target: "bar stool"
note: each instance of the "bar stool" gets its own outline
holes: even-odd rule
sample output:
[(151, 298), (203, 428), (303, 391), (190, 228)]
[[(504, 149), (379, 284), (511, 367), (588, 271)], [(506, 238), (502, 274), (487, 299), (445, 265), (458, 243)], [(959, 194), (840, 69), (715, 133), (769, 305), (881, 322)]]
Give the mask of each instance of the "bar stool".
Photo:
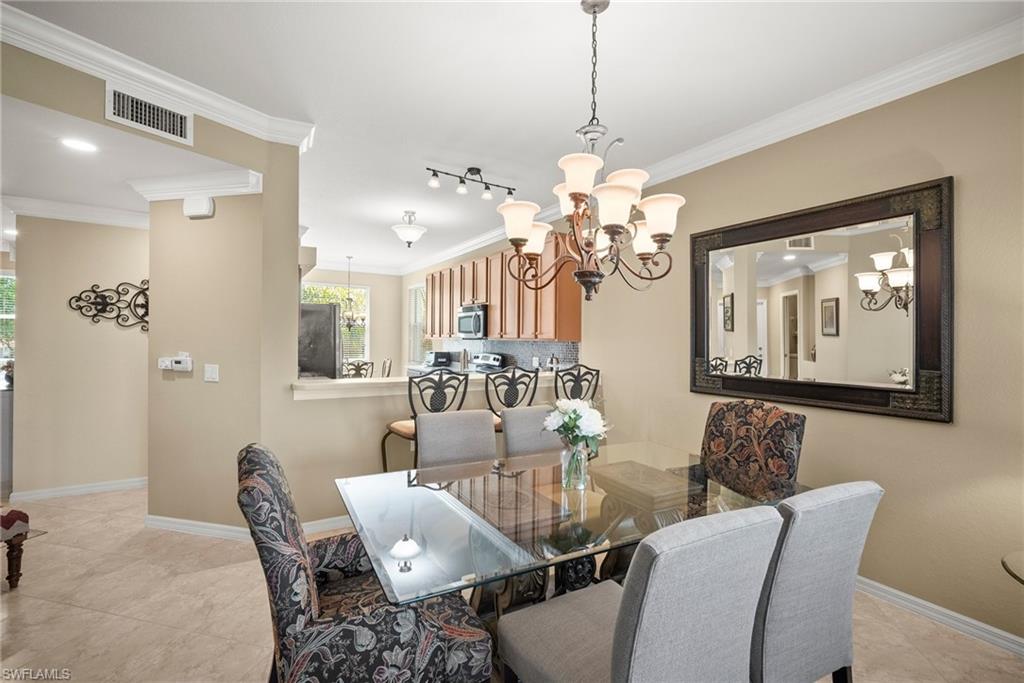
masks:
[(600, 370), (580, 364), (576, 364), (566, 369), (556, 370), (554, 385), (556, 399), (566, 398), (570, 399), (591, 400), (595, 398), (599, 382)]
[(510, 367), (498, 372), (490, 373), (485, 376), (485, 395), (488, 407), (494, 416), (494, 428), (496, 432), (501, 432), (503, 428), (501, 414), (502, 410), (525, 406), (531, 406), (538, 386), (539, 368), (531, 371), (516, 367)]
[[(409, 419), (393, 421), (389, 424), (381, 442), (382, 470), (387, 472), (387, 458), (386, 443), (389, 436), (394, 434), (415, 444), (416, 438), (416, 416), (421, 413), (441, 413), (451, 409), (460, 410), (465, 400), (468, 386), (468, 374), (455, 372), (442, 368), (420, 376), (408, 378), (408, 393), (411, 415)], [(414, 457), (414, 468), (418, 464)]]
[(342, 368), (342, 376), (346, 378), (367, 378), (373, 376), (374, 364), (372, 361), (354, 360), (344, 362)]
[(388, 357), (383, 360), (380, 367), (380, 377), (388, 378), (391, 376), (392, 368), (393, 363), (392, 358)]

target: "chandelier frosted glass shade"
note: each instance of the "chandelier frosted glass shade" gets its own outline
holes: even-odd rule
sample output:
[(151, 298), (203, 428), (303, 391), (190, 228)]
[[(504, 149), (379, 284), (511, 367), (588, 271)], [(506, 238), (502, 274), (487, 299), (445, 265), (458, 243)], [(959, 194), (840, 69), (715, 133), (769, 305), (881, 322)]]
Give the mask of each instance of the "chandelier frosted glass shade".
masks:
[(862, 272), (854, 274), (858, 284), (859, 289), (866, 292), (879, 292), (881, 288), (881, 272)]
[(652, 238), (646, 222), (648, 221), (640, 220), (635, 222), (635, 233), (632, 244), (634, 253), (641, 257), (648, 257), (654, 254), (657, 250), (657, 245)]
[(871, 258), (877, 271), (885, 271), (890, 269), (896, 256), (897, 252), (893, 251), (881, 252), (869, 255)]
[(527, 201), (506, 201), (497, 207), (497, 212), (503, 216), (507, 238), (511, 241), (516, 240), (523, 244), (530, 238), (536, 214), (540, 211), (540, 205)]
[(600, 221), (602, 225), (613, 225), (624, 226), (628, 222), (633, 206), (639, 198), (639, 192), (633, 186), (622, 184), (604, 183), (593, 188), (592, 194), (598, 201)]
[(604, 165), (604, 161), (597, 155), (585, 153), (576, 153), (563, 156), (558, 162), (558, 166), (565, 174), (566, 191), (571, 194), (576, 193), (589, 195), (593, 191), (595, 175)]
[(621, 169), (607, 174), (606, 179), (606, 183), (613, 184), (628, 185), (634, 189), (638, 199), (642, 192), (643, 186), (650, 178), (649, 173), (641, 169)]
[(553, 229), (549, 223), (533, 222), (530, 235), (526, 243), (523, 248), (523, 253), (529, 255), (539, 255), (544, 251), (545, 243), (547, 236)]
[(575, 209), (574, 203), (570, 196), (565, 183), (563, 182), (555, 186), (552, 191), (557, 197), (559, 202), (560, 216), (571, 216)]
[(666, 235), (671, 237), (676, 231), (678, 211), (685, 203), (685, 198), (676, 194), (657, 194), (642, 199), (638, 205), (638, 209), (644, 213), (650, 235), (655, 236)]
[(889, 285), (893, 288), (902, 288), (912, 285), (914, 276), (914, 272), (912, 268), (893, 268), (886, 271), (886, 275), (888, 279)]

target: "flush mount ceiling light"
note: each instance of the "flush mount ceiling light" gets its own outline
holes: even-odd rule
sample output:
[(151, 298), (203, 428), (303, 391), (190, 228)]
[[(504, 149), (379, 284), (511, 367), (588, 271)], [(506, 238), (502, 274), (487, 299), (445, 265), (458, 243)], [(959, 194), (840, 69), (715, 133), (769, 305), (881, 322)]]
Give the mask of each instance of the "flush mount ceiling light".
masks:
[(493, 200), (493, 188), (500, 188), (506, 191), (506, 198), (510, 199), (514, 197), (515, 188), (506, 186), (490, 181), (485, 180), (479, 167), (469, 167), (463, 175), (452, 173), (430, 167), (425, 169), (431, 173), (426, 184), (432, 189), (437, 189), (441, 187), (440, 174), (458, 179), (458, 183), (455, 190), (457, 194), (464, 195), (468, 194), (468, 183), (475, 183), (484, 187), (480, 197), (486, 201)]
[[(605, 182), (595, 185), (595, 175), (603, 168), (609, 149), (625, 141), (617, 137), (606, 146), (602, 157), (594, 153), (596, 145), (609, 131), (597, 117), (597, 15), (607, 9), (610, 0), (582, 0), (581, 7), (591, 18), (591, 114), (589, 122), (575, 131), (583, 144), (583, 151), (563, 156), (558, 163), (566, 180), (552, 188), (571, 230), (565, 233), (554, 233), (557, 257), (549, 264), (540, 264), (540, 258), (550, 225), (533, 221), (540, 208), (534, 202), (509, 200), (497, 207), (504, 219), (506, 234), (516, 253), (508, 261), (509, 274), (533, 291), (550, 286), (564, 267), (572, 265), (574, 279), (583, 287), (586, 300), (591, 300), (605, 277), (618, 273), (632, 289), (643, 290), (669, 273), (672, 267), (671, 255), (665, 250), (676, 229), (678, 211), (686, 200), (677, 194), (656, 194), (641, 199), (642, 186), (651, 177), (643, 169), (621, 169), (607, 175)], [(621, 257), (630, 245), (639, 263), (635, 267)], [(643, 213), (643, 221), (633, 217), (635, 213)]]
[(391, 228), (403, 242), (405, 242), (409, 248), (426, 233), (427, 228), (423, 226), (415, 224), (416, 211), (405, 211), (402, 219), (404, 223), (391, 226)]
[(76, 151), (91, 153), (97, 151), (97, 146), (87, 141), (74, 138), (63, 138), (59, 141), (65, 146)]

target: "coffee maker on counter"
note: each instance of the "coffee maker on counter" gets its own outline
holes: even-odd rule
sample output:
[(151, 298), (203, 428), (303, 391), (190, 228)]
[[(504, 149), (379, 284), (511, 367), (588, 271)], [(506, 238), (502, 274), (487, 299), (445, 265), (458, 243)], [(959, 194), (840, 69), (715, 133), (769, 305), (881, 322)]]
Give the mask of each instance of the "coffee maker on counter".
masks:
[(423, 367), (428, 368), (438, 368), (451, 366), (451, 352), (445, 351), (429, 351), (424, 354)]

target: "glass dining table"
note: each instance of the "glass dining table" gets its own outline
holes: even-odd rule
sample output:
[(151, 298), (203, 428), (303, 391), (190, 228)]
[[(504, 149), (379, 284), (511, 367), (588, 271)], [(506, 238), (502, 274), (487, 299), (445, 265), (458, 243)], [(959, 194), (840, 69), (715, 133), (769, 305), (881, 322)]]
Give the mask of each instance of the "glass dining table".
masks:
[(598, 569), (595, 555), (609, 553), (600, 566), (603, 579), (625, 571), (632, 547), (655, 530), (696, 517), (763, 504), (772, 504), (809, 488), (795, 482), (761, 500), (744, 496), (706, 477), (696, 457), (678, 449), (647, 442), (603, 446), (590, 464), (587, 486), (584, 490), (562, 490), (560, 453), (555, 451), (498, 460), (336, 479), (336, 484), (388, 601), (401, 605), (434, 596), (481, 586), (497, 594), (497, 609), (540, 597), (548, 590), (548, 568), (554, 567), (555, 593), (580, 588), (592, 582)]

